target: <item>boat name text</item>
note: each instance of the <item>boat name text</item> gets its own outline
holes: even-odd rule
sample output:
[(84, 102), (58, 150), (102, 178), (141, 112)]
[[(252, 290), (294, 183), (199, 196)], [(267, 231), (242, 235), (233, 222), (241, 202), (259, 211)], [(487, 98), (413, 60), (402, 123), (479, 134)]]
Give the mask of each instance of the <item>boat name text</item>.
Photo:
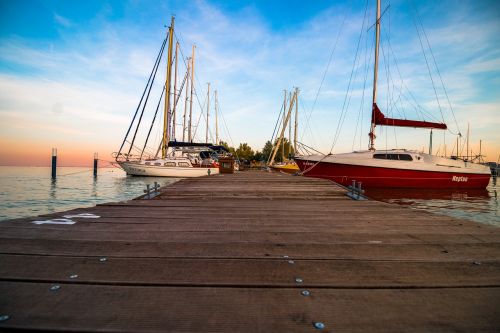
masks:
[(458, 176), (453, 176), (452, 179), (453, 182), (466, 182), (468, 181), (468, 177)]

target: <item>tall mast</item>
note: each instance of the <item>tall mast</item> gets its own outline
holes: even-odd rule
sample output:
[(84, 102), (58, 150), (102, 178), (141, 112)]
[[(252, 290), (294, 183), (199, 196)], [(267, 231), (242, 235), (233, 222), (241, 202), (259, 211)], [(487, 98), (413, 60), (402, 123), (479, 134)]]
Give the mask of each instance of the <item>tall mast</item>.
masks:
[(167, 67), (167, 71), (165, 87), (166, 91), (165, 93), (164, 116), (163, 138), (162, 151), (162, 158), (166, 157), (167, 148), (169, 140), (170, 119), (170, 115), (169, 111), (170, 107), (171, 80), (171, 72), (173, 40), (174, 30), (174, 15), (171, 19), (171, 24), (169, 28), (168, 41), (169, 43), (168, 48)]
[(294, 150), (294, 154), (297, 154), (297, 139), (298, 121), (298, 94), (299, 90), (297, 87), (295, 90), (296, 99), (295, 108), (295, 114), (294, 133), (294, 147), (293, 145)]
[(470, 127), (468, 122), (467, 132), (466, 149), (466, 161), (470, 160), (469, 159), (469, 143)]
[(194, 68), (195, 60), (195, 50), (196, 46), (194, 45), (192, 46), (191, 67), (191, 79), (190, 100), (190, 106), (189, 117), (188, 138), (189, 142), (192, 142), (193, 138), (192, 137), (192, 116), (193, 96), (194, 86), (195, 82), (194, 80), (194, 76), (195, 66)]
[[(283, 111), (284, 109), (283, 122), (283, 136), (285, 132), (286, 122), (286, 117), (285, 115), (287, 103), (287, 90), (284, 90), (284, 104)], [(281, 147), (282, 155), (282, 161), (284, 161), (285, 154), (284, 151), (284, 143)]]
[(284, 138), (285, 133), (287, 124), (291, 117), (291, 113), (294, 105), (294, 103), (297, 99), (297, 95), (295, 93), (292, 98), (290, 98), (288, 111), (286, 111), (286, 106), (285, 104), (284, 116), (285, 122), (284, 120), (284, 125), (281, 129), (279, 138), (278, 139), (276, 144), (273, 149), (270, 157), (268, 161), (268, 166), (271, 166), (274, 162), (277, 153), (279, 149), (279, 147), (282, 143)]
[[(290, 121), (288, 125), (289, 129), (289, 133), (288, 142), (289, 146), (288, 147), (288, 157), (290, 156), (291, 152), (292, 131), (292, 127), (291, 118)], [(289, 98), (292, 99), (292, 93), (290, 90), (289, 94)]]
[(371, 150), (375, 150), (374, 144), (375, 138), (375, 112), (377, 92), (378, 67), (379, 54), (380, 32), (380, 10), (381, 6), (380, 4), (380, 0), (377, 0), (376, 18), (375, 41), (375, 56), (374, 73), (373, 90), (372, 107), (371, 128), (370, 126), (369, 141), (370, 139), (369, 148)]
[(430, 134), (429, 149), (429, 155), (432, 155), (433, 143), (433, 131), (431, 128)]
[(215, 145), (218, 145), (219, 143), (218, 123), (218, 101), (217, 90), (214, 91), (215, 99), (215, 107), (214, 105), (215, 111), (215, 134), (216, 136)]
[(172, 114), (173, 112), (172, 118), (173, 116), (172, 123), (173, 124), (172, 131), (172, 137), (175, 141), (176, 135), (176, 120), (177, 90), (177, 86), (178, 66), (178, 57), (179, 43), (177, 40), (176, 44), (175, 55), (175, 62), (174, 83), (174, 91), (173, 96), (174, 94), (173, 103), (173, 109)]
[(206, 124), (206, 138), (205, 143), (208, 143), (209, 129), (209, 119), (210, 101), (210, 84), (208, 81), (207, 86), (207, 107)]
[(183, 128), (182, 141), (185, 142), (186, 138), (185, 139), (186, 129), (186, 121), (188, 105), (188, 95), (190, 75), (190, 59), (192, 58), (188, 58), (187, 61), (187, 67), (186, 80), (185, 99), (184, 111), (183, 120)]

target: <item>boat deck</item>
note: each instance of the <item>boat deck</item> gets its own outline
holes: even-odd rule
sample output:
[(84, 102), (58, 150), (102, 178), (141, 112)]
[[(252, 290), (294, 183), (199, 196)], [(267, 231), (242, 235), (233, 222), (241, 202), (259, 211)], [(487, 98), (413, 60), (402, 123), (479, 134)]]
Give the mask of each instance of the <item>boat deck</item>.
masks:
[[(346, 196), (343, 189), (324, 180), (257, 171), (250, 171), (182, 180), (161, 190), (161, 194), (153, 199), (112, 203), (34, 218), (0, 222), (0, 329), (27, 329), (71, 331), (186, 332), (500, 332), (500, 228), (423, 212), (375, 201), (353, 201)], [(75, 224), (33, 224), (34, 220), (43, 221), (82, 213), (96, 214), (101, 218), (70, 218)]]

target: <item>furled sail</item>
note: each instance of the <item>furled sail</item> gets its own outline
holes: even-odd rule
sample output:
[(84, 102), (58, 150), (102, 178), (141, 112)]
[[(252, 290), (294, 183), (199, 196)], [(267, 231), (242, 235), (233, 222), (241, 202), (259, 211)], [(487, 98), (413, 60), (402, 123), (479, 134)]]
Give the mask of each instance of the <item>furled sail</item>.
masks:
[(372, 122), (376, 125), (392, 126), (405, 127), (424, 128), (443, 129), (447, 129), (447, 125), (443, 123), (438, 123), (422, 121), (388, 118), (381, 112), (376, 103), (373, 103), (372, 116)]

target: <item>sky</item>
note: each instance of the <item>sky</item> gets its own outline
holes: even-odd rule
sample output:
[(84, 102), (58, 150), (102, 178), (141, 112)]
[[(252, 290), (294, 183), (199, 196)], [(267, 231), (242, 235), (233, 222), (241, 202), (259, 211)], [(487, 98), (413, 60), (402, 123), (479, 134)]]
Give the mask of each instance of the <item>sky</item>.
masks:
[[(138, 104), (171, 19), (175, 14), (175, 32), (181, 48), (179, 78), (185, 74), (184, 59), (190, 55), (192, 45), (196, 43), (196, 98), (194, 102), (195, 140), (205, 141), (205, 118), (200, 109), (206, 110), (207, 81), (211, 83), (211, 91), (218, 90), (220, 139), (235, 147), (246, 141), (254, 150), (260, 150), (272, 136), (283, 102), (284, 91), (299, 88), (298, 141), (325, 153), (338, 153), (367, 149), (373, 82), (373, 49), (375, 14), (373, 0), (331, 1), (153, 1), (80, 1), (0, 0), (0, 165), (46, 166), (50, 164), (51, 148), (57, 147), (60, 166), (86, 166), (91, 164), (95, 151), (104, 161), (111, 161), (113, 152), (118, 150)], [(381, 39), (377, 104), (388, 117), (446, 122), (450, 130), (433, 132), (433, 153), (456, 153), (457, 132), (463, 134), (459, 145), (463, 155), (468, 125), (470, 129), (469, 146), (474, 155), (478, 153), (480, 139), (486, 160), (497, 161), (500, 151), (500, 1), (430, 1), (397, 0), (382, 2)], [(429, 129), (377, 127), (377, 149), (398, 148), (429, 150)], [(138, 136), (138, 142), (144, 138), (158, 100), (167, 61), (163, 59)], [(211, 94), (210, 141), (214, 141), (213, 94)], [(162, 130), (156, 125), (152, 132), (152, 144), (157, 145)], [(177, 117), (182, 118), (184, 96)], [(182, 133), (180, 119), (175, 131)]]

